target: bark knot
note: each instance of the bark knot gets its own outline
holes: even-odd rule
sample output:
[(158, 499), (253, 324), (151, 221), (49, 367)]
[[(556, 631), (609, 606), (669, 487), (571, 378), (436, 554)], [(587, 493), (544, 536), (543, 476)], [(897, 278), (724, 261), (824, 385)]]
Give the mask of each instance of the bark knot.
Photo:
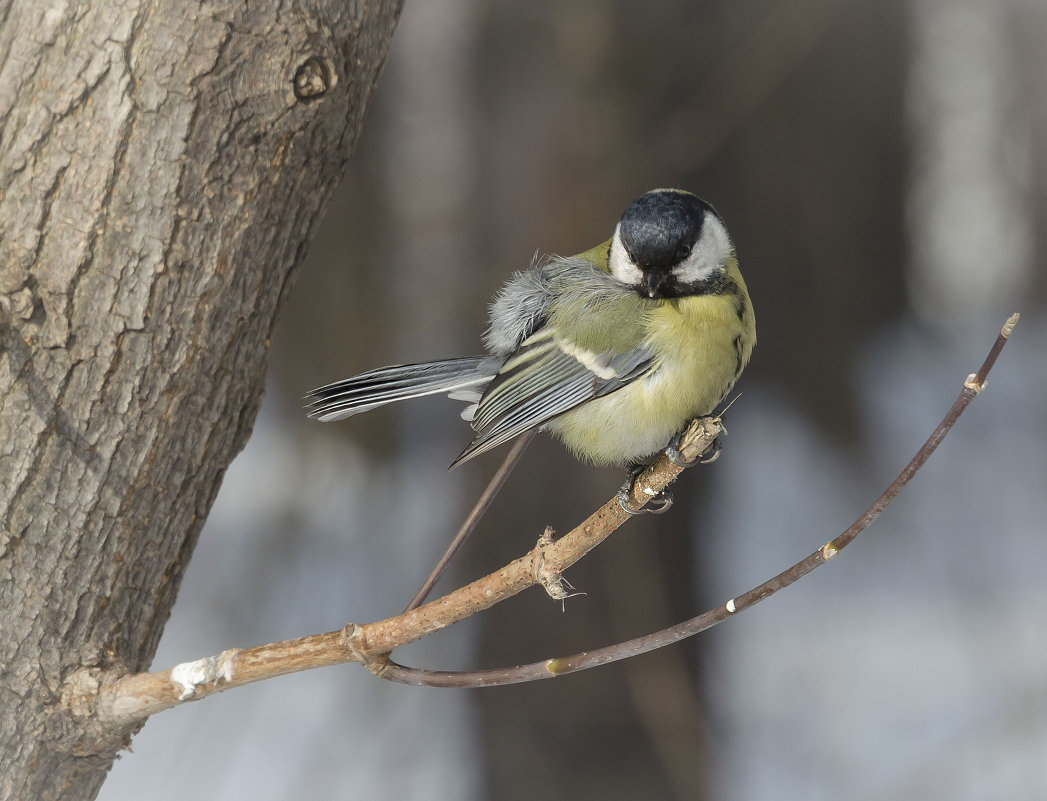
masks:
[(328, 91), (330, 84), (330, 73), (327, 67), (319, 58), (312, 56), (303, 62), (296, 71), (293, 82), (295, 95), (299, 100), (310, 100), (318, 98)]

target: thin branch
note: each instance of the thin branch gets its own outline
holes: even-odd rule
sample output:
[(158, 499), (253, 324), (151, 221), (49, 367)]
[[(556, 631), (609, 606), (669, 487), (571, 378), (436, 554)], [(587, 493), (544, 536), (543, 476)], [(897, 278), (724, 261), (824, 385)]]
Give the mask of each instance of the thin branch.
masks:
[[(246, 649), (233, 649), (157, 672), (128, 675), (83, 668), (68, 678), (62, 692), (66, 705), (78, 715), (94, 715), (102, 724), (123, 725), (143, 720), (162, 710), (238, 686), (303, 670), (358, 661), (380, 676), (386, 667), (388, 653), (397, 647), (419, 639), (485, 609), (538, 583), (547, 585), (633, 516), (622, 508), (616, 495), (569, 533), (555, 542), (543, 535), (534, 549), (506, 566), (451, 593), (401, 615), (368, 624), (348, 624), (340, 630)], [(637, 511), (676, 479), (684, 468), (663, 454), (638, 476), (629, 492), (628, 505)], [(679, 449), (684, 460), (695, 461), (710, 448), (723, 429), (719, 419), (707, 418), (693, 421), (683, 435)]]
[(537, 433), (536, 428), (518, 437), (499, 468), (490, 480), (487, 486), (430, 574), (404, 610), (405, 614), (420, 606), (426, 599), (452, 559), (464, 544), (519, 461), (524, 451)]
[(936, 428), (910, 461), (877, 500), (844, 532), (783, 572), (724, 604), (688, 620), (657, 632), (600, 649), (510, 668), (470, 671), (433, 671), (408, 667), (390, 661), (381, 674), (383, 678), (407, 684), (447, 687), (497, 686), (554, 677), (594, 667), (651, 651), (695, 635), (756, 604), (795, 582), (834, 557), (873, 523), (927, 461), (970, 403), (984, 388), (986, 378), (1020, 318), (1016, 312), (1006, 322), (979, 370), (968, 376), (959, 395)]

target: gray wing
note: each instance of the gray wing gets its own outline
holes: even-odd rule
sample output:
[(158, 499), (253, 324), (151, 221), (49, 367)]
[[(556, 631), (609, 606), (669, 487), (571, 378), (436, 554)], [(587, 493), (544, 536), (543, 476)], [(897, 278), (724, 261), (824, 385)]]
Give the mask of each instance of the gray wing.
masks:
[(646, 373), (651, 368), (652, 356), (644, 347), (622, 354), (595, 354), (558, 342), (553, 329), (544, 326), (523, 341), (518, 349), (503, 364), (500, 371), (486, 388), (478, 404), (472, 424), (478, 435), (452, 464), (452, 468), (560, 415), (585, 402), (617, 390)]
[(448, 393), (453, 397), (486, 385), (497, 372), (500, 360), (490, 357), (468, 357), (420, 364), (391, 366), (374, 370), (311, 390), (307, 396), (307, 415), (325, 422), (338, 420), (397, 401), (438, 393)]

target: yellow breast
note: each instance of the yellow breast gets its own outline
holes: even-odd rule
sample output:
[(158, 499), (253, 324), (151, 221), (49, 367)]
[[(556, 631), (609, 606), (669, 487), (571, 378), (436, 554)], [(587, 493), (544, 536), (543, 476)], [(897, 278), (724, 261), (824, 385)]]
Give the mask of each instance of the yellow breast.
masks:
[(748, 361), (756, 341), (754, 316), (746, 287), (733, 258), (727, 271), (738, 287), (738, 293), (684, 297), (651, 304), (644, 314), (647, 347), (657, 356), (651, 370), (645, 376), (606, 396), (587, 402), (546, 424), (579, 457), (598, 464), (620, 464), (639, 461), (663, 448), (692, 418), (711, 413), (732, 388)]

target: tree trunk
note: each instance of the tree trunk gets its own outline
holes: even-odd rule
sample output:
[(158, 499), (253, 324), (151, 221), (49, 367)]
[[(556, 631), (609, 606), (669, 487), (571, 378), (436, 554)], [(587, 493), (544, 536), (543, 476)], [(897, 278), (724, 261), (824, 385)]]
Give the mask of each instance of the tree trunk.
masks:
[(91, 730), (77, 714), (77, 692), (62, 682), (77, 668), (144, 670), (149, 664), (197, 537), (228, 464), (248, 438), (262, 395), (269, 333), (310, 234), (343, 172), (399, 12), (398, 0), (223, 3), (98, 2), (70, 5), (0, 2), (0, 799), (93, 798), (131, 730)]

